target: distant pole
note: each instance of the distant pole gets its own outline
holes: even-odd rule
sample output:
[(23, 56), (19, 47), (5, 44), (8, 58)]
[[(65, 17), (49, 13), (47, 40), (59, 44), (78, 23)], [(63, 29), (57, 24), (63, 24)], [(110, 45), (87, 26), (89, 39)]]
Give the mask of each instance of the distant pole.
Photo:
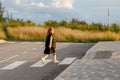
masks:
[(110, 33), (110, 11), (108, 7), (108, 30)]

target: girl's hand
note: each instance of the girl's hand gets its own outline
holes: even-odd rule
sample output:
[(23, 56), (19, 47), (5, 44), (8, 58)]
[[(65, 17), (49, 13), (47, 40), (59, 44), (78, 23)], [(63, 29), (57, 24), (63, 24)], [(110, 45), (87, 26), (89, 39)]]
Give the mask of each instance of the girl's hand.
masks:
[(51, 46), (48, 47), (51, 49)]

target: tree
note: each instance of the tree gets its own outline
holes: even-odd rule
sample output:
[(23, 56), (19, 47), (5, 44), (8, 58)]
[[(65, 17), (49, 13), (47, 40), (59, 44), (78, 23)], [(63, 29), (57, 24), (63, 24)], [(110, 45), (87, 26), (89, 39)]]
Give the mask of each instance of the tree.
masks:
[(76, 24), (80, 21), (77, 19), (73, 18), (71, 22), (69, 23)]
[(58, 22), (56, 21), (50, 20), (45, 22), (44, 21), (45, 26), (57, 27), (58, 26)]
[(35, 26), (35, 23), (33, 21), (29, 20), (28, 19), (25, 23), (24, 21), (24, 26)]
[(2, 4), (2, 2), (0, 2), (0, 22), (9, 22), (13, 20), (12, 15), (13, 14), (8, 14), (10, 13), (6, 10), (5, 9), (5, 8)]
[(119, 25), (114, 23), (114, 24), (111, 25), (111, 30), (117, 32), (119, 32), (120, 30), (120, 29)]
[(2, 6), (2, 2), (0, 2), (0, 22), (4, 21), (6, 19), (3, 17), (5, 12), (5, 7)]
[(60, 26), (64, 26), (67, 27), (68, 23), (66, 20), (62, 20), (59, 24)]
[(73, 18), (71, 22), (69, 23), (75, 24), (86, 25), (88, 24), (84, 21), (81, 21), (77, 19)]

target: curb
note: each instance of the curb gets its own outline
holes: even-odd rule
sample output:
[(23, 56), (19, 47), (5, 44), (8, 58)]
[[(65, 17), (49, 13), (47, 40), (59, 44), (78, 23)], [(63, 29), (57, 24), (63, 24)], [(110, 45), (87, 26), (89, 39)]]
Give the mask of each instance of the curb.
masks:
[(2, 39), (0, 39), (0, 45), (1, 43), (5, 43), (8, 42)]

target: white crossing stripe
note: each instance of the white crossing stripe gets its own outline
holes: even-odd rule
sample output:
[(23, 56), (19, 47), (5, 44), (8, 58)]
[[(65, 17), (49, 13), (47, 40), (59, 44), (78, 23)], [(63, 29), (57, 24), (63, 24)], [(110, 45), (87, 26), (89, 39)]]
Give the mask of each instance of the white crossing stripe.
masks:
[(70, 58), (66, 58), (57, 65), (68, 65), (72, 63), (77, 57), (72, 57)]
[(28, 51), (24, 51), (24, 52), (21, 53), (23, 54), (28, 53)]
[(17, 61), (13, 63), (5, 67), (4, 67), (0, 69), (4, 69), (9, 70), (14, 69), (19, 66), (25, 63), (27, 61)]
[(17, 43), (15, 42), (7, 42), (10, 43)]
[(12, 59), (18, 56), (19, 55), (15, 55), (15, 56), (10, 57), (7, 59), (0, 61), (0, 63), (3, 62), (7, 61), (8, 60)]
[(34, 48), (31, 50), (36, 50), (38, 48)]
[(43, 62), (45, 63), (42, 63), (42, 61), (37, 62), (29, 67), (43, 67), (44, 66), (48, 63), (52, 61), (51, 59), (48, 59)]

